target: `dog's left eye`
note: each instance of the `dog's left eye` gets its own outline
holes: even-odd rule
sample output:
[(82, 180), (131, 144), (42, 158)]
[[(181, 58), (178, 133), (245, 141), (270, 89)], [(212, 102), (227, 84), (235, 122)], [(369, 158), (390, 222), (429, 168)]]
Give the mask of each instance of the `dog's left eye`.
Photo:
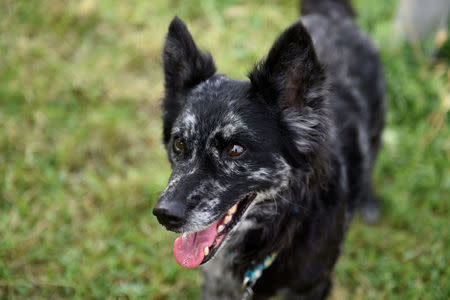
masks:
[(179, 154), (180, 153), (184, 150), (184, 145), (181, 139), (182, 138), (176, 138), (174, 141), (173, 147), (175, 152)]
[(228, 155), (233, 156), (233, 157), (241, 155), (245, 150), (246, 149), (242, 146), (237, 144), (232, 144), (234, 145), (230, 145), (227, 150)]

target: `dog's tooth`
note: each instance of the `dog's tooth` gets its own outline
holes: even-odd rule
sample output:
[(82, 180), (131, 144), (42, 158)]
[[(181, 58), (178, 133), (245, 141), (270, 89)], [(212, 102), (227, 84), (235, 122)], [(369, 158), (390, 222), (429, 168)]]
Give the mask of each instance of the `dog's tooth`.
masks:
[(233, 207), (228, 210), (227, 214), (230, 215), (234, 214), (237, 210), (237, 205), (236, 203)]
[(218, 228), (218, 232), (219, 234), (222, 230), (223, 232), (223, 229), (226, 227), (223, 225), (219, 225)]
[(205, 247), (204, 250), (204, 254), (206, 257), (209, 253), (209, 247)]
[(227, 224), (231, 221), (232, 217), (231, 215), (226, 215), (224, 219), (224, 224)]

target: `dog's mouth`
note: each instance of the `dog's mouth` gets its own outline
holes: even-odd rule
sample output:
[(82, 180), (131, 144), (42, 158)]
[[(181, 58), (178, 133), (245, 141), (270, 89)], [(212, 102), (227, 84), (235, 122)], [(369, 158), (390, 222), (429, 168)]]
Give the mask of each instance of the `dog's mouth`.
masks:
[(251, 192), (227, 211), (227, 213), (205, 229), (197, 232), (184, 233), (182, 236), (177, 238), (174, 243), (174, 255), (177, 262), (182, 266), (188, 268), (194, 268), (210, 260), (215, 254), (226, 237), (239, 222), (252, 201), (256, 197), (256, 193)]

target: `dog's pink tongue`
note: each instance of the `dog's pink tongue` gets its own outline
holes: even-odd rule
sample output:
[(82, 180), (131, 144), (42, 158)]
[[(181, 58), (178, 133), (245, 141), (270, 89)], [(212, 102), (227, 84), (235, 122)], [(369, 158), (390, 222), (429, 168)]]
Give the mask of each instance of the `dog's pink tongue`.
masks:
[(207, 228), (199, 232), (187, 233), (182, 236), (177, 238), (174, 243), (174, 255), (177, 262), (182, 266), (188, 268), (194, 268), (198, 266), (203, 261), (204, 257), (204, 248), (211, 246), (217, 234), (217, 221), (211, 225)]

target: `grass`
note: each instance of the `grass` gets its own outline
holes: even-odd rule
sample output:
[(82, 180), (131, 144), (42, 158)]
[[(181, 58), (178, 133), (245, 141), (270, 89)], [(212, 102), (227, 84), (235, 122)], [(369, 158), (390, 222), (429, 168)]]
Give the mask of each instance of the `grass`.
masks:
[[(101, 1), (48, 1), (2, 0), (0, 7), (0, 299), (103, 299), (112, 298), (195, 299), (199, 297), (201, 281), (199, 271), (181, 269), (172, 257), (172, 245), (175, 235), (164, 231), (157, 223), (151, 212), (157, 198), (167, 182), (170, 171), (162, 145), (159, 100), (163, 92), (160, 56), (164, 36), (171, 18), (176, 14), (187, 22), (200, 47), (214, 54), (219, 71), (242, 80), (255, 61), (264, 55), (277, 35), (297, 17), (297, 1), (284, 0), (272, 1), (203, 0)], [(359, 15), (357, 22), (370, 35), (381, 50), (387, 81), (389, 108), (383, 146), (375, 171), (375, 184), (384, 204), (381, 221), (375, 227), (362, 224), (358, 219), (353, 222), (335, 273), (335, 288), (331, 299), (450, 299), (450, 240), (449, 227), (450, 205), (450, 73), (448, 60), (430, 60), (428, 48), (417, 45), (410, 47), (396, 43), (391, 33), (395, 5), (389, 0), (354, 1)]]

